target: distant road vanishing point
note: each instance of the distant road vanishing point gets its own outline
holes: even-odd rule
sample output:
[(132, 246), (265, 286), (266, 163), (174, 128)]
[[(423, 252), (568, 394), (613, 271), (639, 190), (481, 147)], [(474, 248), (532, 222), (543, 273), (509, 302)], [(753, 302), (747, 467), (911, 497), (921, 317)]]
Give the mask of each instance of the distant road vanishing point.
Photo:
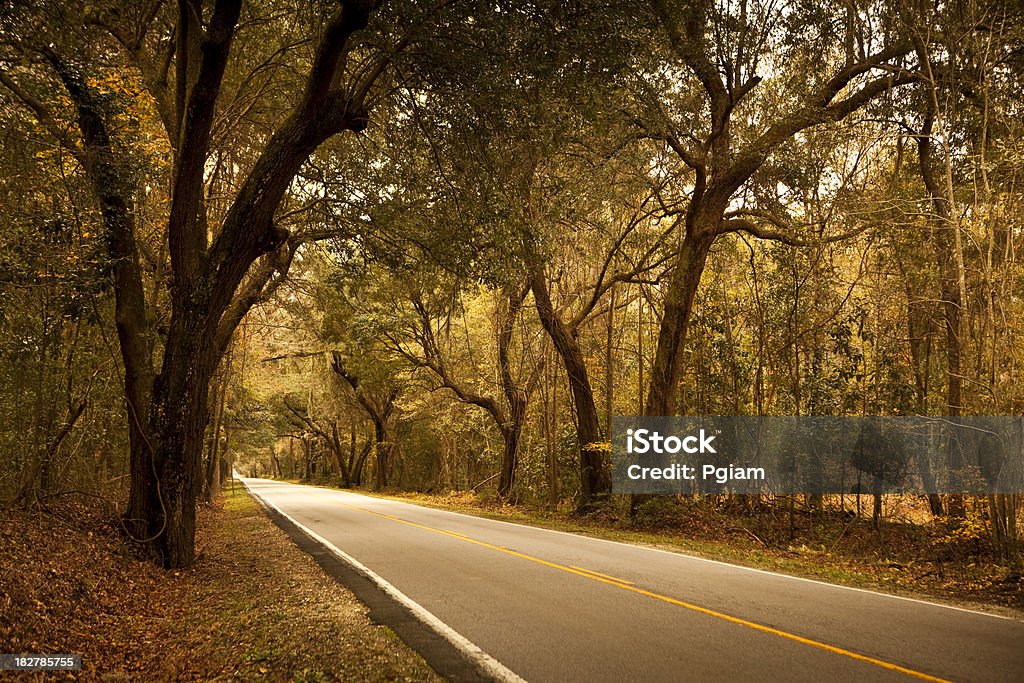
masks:
[[(386, 599), (397, 602), (464, 656), (484, 679), (538, 681), (677, 681), (681, 680), (834, 681), (891, 680), (1024, 681), (1024, 621), (730, 565), (676, 553), (486, 519), (342, 491), (255, 479), (242, 480), (284, 526), (298, 527), (311, 540), (374, 582)], [(474, 677), (441, 670), (455, 679)]]

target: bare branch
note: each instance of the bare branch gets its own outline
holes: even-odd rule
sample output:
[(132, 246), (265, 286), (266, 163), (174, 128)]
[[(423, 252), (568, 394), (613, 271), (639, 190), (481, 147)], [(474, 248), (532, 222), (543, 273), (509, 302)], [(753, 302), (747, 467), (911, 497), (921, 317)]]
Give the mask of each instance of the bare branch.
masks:
[(234, 331), (251, 308), (268, 300), (286, 279), (292, 261), (299, 244), (290, 242), (277, 251), (266, 255), (253, 267), (233, 300), (222, 316), (217, 329), (214, 343), (217, 349), (226, 350)]
[(319, 350), (294, 352), (265, 358), (261, 359), (260, 363), (266, 363), (289, 359), (304, 358), (319, 356), (325, 353), (324, 348)]
[(773, 225), (769, 227), (744, 218), (731, 218), (722, 222), (717, 235), (738, 232), (743, 232), (759, 239), (775, 241), (789, 245), (802, 247), (840, 242), (846, 240), (863, 233), (871, 227), (867, 225), (861, 226), (840, 234), (828, 237), (803, 238), (786, 229)]

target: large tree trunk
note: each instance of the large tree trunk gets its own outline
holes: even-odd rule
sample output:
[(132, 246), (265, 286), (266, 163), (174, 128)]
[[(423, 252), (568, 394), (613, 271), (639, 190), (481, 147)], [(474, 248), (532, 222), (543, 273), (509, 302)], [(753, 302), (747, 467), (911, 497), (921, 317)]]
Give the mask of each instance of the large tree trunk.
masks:
[(153, 445), (150, 440), (149, 414), (154, 378), (151, 329), (147, 321), (145, 296), (135, 237), (135, 207), (129, 202), (135, 191), (130, 184), (131, 175), (122, 158), (115, 150), (104, 119), (105, 106), (101, 95), (89, 85), (77, 69), (71, 68), (54, 52), (49, 57), (76, 108), (84, 149), (77, 157), (85, 169), (103, 219), (105, 240), (111, 263), (109, 272), (115, 295), (115, 322), (124, 371), (123, 383), (129, 434), (131, 487), (124, 519), (128, 532), (141, 541), (149, 537), (146, 520), (154, 519), (160, 512), (157, 496), (156, 471)]
[[(689, 233), (680, 247), (677, 264), (671, 276), (666, 293), (664, 308), (654, 360), (649, 373), (649, 386), (645, 410), (647, 416), (665, 416), (674, 415), (676, 411), (676, 399), (680, 374), (680, 359), (689, 326), (695, 296), (701, 280), (710, 248), (715, 238), (714, 229)], [(722, 214), (720, 214), (712, 220), (716, 225)]]
[(201, 476), (201, 461), (203, 438), (209, 417), (208, 402), (208, 387), (219, 357), (214, 355), (212, 333), (203, 334), (193, 325), (172, 318), (163, 368), (154, 388), (153, 404), (150, 421), (152, 428), (150, 440), (153, 445), (159, 480), (159, 492), (163, 515), (151, 520), (150, 533), (156, 536), (151, 547), (160, 562), (167, 567), (188, 566), (194, 558), (195, 508)]
[(708, 137), (693, 146), (659, 130), (654, 136), (664, 140), (693, 174), (693, 187), (686, 213), (686, 231), (666, 293), (665, 308), (653, 364), (645, 412), (649, 417), (675, 414), (676, 396), (680, 374), (680, 355), (687, 332), (694, 299), (710, 247), (718, 235), (739, 230), (760, 237), (793, 241), (793, 235), (763, 227), (752, 221), (733, 218), (723, 221), (733, 195), (763, 164), (772, 152), (803, 130), (846, 117), (898, 85), (915, 81), (911, 74), (875, 76), (847, 95), (847, 86), (857, 78), (892, 59), (900, 59), (912, 49), (905, 43), (846, 64), (824, 81), (828, 85), (812, 93), (806, 105), (766, 121), (761, 134), (744, 144), (735, 144), (731, 118), (738, 102), (760, 84), (761, 78), (755, 76), (741, 83), (725, 79), (716, 67), (718, 45), (709, 40), (707, 21), (712, 8), (710, 3), (673, 3), (656, 0), (652, 6), (675, 54), (702, 83), (707, 107)]
[(529, 395), (538, 376), (536, 372), (533, 377), (527, 380), (525, 389), (520, 388), (513, 377), (510, 350), (515, 322), (518, 318), (524, 300), (529, 289), (523, 288), (504, 290), (499, 305), (499, 317), (500, 321), (497, 338), (498, 354), (502, 387), (509, 410), (506, 425), (499, 425), (503, 437), (504, 445), (498, 491), (501, 498), (509, 498), (512, 494), (518, 463), (519, 446), (526, 415)]
[(552, 340), (554, 347), (565, 367), (576, 409), (576, 425), (577, 439), (580, 451), (581, 507), (586, 507), (597, 498), (605, 496), (611, 491), (611, 478), (609, 464), (601, 449), (602, 437), (599, 418), (586, 364), (576, 337), (553, 307), (542, 266), (534, 262), (530, 268), (530, 286), (541, 323)]
[[(178, 31), (202, 31), (201, 54), (177, 54), (179, 83), (192, 86), (179, 88), (177, 111), (180, 121), (168, 231), (168, 240), (173, 276), (171, 321), (160, 375), (154, 383), (148, 430), (159, 490), (133, 477), (133, 486), (144, 487), (138, 496), (149, 498), (149, 509), (138, 514), (148, 526), (147, 546), (167, 567), (187, 566), (194, 557), (195, 505), (201, 466), (202, 439), (208, 418), (208, 384), (241, 318), (259, 299), (275, 268), (250, 269), (259, 258), (278, 251), (289, 235), (274, 222), (274, 215), (298, 170), (323, 141), (345, 130), (362, 131), (367, 124), (363, 90), (355, 96), (335, 79), (343, 72), (350, 36), (367, 24), (372, 4), (354, 1), (342, 3), (326, 25), (316, 51), (300, 101), (270, 137), (226, 213), (214, 242), (209, 247), (203, 196), (203, 169), (208, 157), (214, 113), (240, 10), (239, 0), (217, 3), (205, 29), (183, 21)], [(199, 60), (196, 78), (182, 80), (182, 68), (190, 56)]]
[(521, 434), (521, 425), (513, 425), (502, 430), (503, 444), (503, 451), (499, 477), (498, 492), (500, 497), (506, 499), (511, 496), (517, 466), (519, 442)]
[(616, 290), (613, 286), (610, 291), (610, 298), (607, 315), (606, 326), (605, 367), (605, 429), (610, 441), (613, 428), (614, 406), (614, 356), (613, 352), (614, 316), (616, 301)]
[[(217, 2), (205, 25), (184, 11), (176, 28), (180, 48), (175, 57), (176, 85), (174, 118), (169, 105), (154, 91), (175, 153), (173, 188), (167, 238), (173, 274), (171, 322), (159, 378), (153, 376), (151, 335), (135, 241), (132, 172), (110, 140), (104, 117), (112, 114), (108, 100), (92, 87), (78, 67), (70, 67), (50, 48), (43, 49), (76, 106), (82, 143), (68, 145), (86, 171), (103, 217), (114, 282), (115, 315), (125, 373), (125, 390), (131, 447), (131, 490), (124, 520), (129, 533), (166, 566), (185, 566), (193, 560), (195, 505), (201, 474), (202, 440), (207, 422), (208, 383), (239, 320), (258, 299), (274, 269), (250, 273), (250, 267), (260, 257), (276, 250), (288, 235), (274, 224), (273, 216), (299, 168), (323, 141), (345, 130), (363, 131), (367, 122), (365, 102), (369, 86), (381, 73), (371, 71), (366, 80), (341, 85), (351, 35), (366, 26), (373, 4), (356, 0), (341, 3), (324, 28), (300, 101), (268, 141), (228, 210), (212, 248), (207, 248), (208, 231), (203, 198), (204, 167), (208, 158), (214, 114), (241, 6), (240, 0)], [(62, 143), (66, 136), (56, 128), (46, 107), (31, 98), (24, 98), (37, 117)]]
[[(691, 229), (692, 222), (688, 221), (687, 235), (680, 247), (676, 266), (671, 276), (666, 294), (662, 319), (654, 358), (649, 374), (649, 388), (644, 412), (646, 416), (670, 416), (676, 413), (676, 399), (681, 371), (681, 355), (688, 330), (696, 293), (699, 287), (710, 248), (717, 235), (717, 228), (722, 216), (723, 209), (707, 215), (701, 226), (703, 230)], [(639, 506), (650, 498), (650, 494), (633, 494), (630, 499), (630, 515), (635, 514)], [(702, 214), (702, 207), (692, 204), (689, 219)]]
[[(557, 457), (557, 439), (556, 430), (558, 411), (557, 381), (548, 363), (545, 362), (544, 372), (545, 378), (545, 386), (543, 424), (546, 448), (546, 468), (548, 495), (548, 505), (553, 509), (557, 507), (559, 499)], [(545, 360), (550, 352), (545, 348)]]

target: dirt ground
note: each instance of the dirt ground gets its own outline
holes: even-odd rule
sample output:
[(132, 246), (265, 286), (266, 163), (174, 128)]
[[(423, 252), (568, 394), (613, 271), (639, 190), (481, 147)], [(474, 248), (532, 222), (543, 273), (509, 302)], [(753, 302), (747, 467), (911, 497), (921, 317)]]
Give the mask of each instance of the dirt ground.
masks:
[(83, 655), (82, 673), (0, 674), (0, 680), (22, 679), (123, 681), (218, 680), (327, 681), (413, 681), (438, 680), (423, 660), (386, 628), (371, 623), (362, 604), (329, 577), (257, 508), (253, 501), (240, 487), (226, 493), (217, 506), (200, 509), (197, 534), (198, 559), (189, 570), (165, 571), (134, 556), (120, 532), (113, 511), (97, 501), (75, 497), (47, 501), (45, 510), (0, 509), (0, 652), (44, 654), (75, 653)]

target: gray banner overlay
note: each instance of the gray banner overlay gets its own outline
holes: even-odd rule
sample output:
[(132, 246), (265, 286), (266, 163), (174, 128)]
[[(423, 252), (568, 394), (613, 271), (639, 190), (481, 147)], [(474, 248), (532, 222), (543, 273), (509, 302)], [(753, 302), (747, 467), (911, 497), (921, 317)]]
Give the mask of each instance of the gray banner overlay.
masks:
[(683, 493), (975, 493), (1024, 493), (1024, 417), (824, 417), (614, 417), (612, 441), (613, 489), (614, 493), (676, 494)]

